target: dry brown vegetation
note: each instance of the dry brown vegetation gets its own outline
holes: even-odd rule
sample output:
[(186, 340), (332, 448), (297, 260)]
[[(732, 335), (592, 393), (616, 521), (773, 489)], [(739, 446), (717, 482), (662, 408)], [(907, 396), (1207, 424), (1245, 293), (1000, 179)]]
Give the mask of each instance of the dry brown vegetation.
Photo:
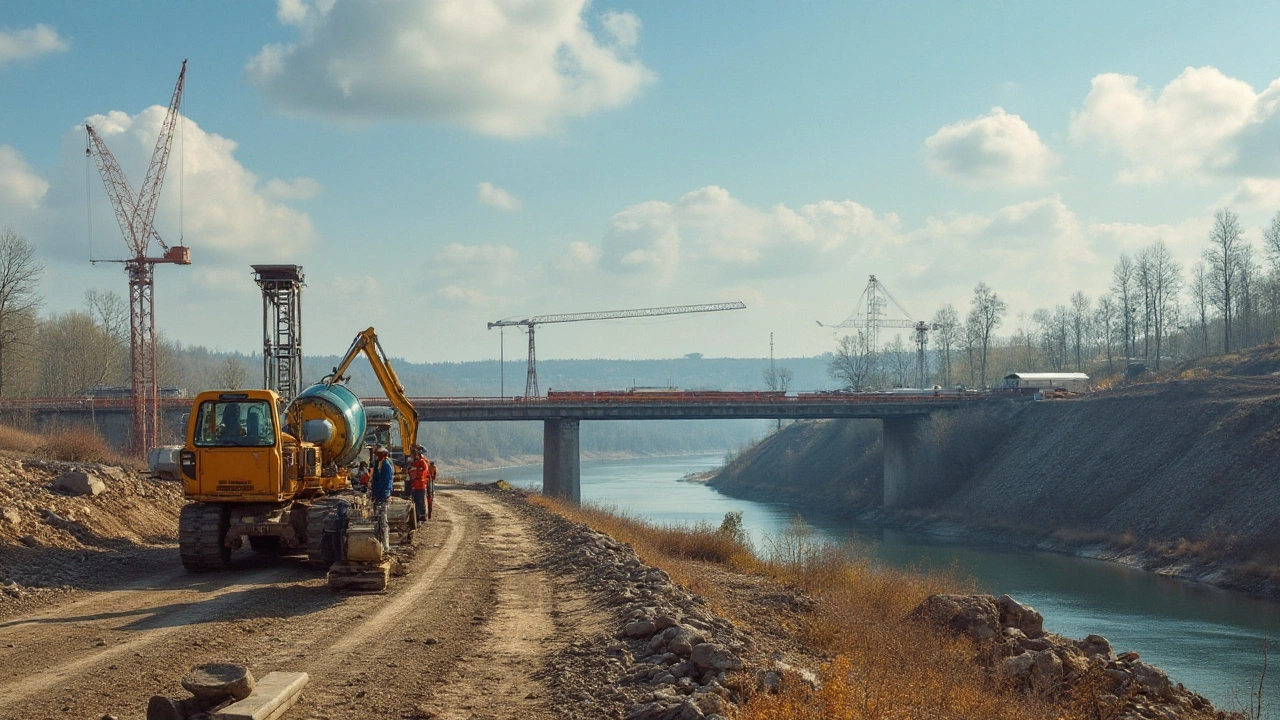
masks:
[[(722, 527), (657, 526), (601, 507), (577, 507), (534, 495), (530, 500), (632, 545), (644, 561), (663, 569), (717, 606), (723, 600), (698, 571), (700, 562), (714, 562), (802, 589), (816, 601), (796, 635), (817, 654), (831, 659), (822, 670), (817, 690), (802, 682), (785, 682), (781, 694), (753, 694), (734, 717), (740, 720), (861, 720), (903, 718), (1017, 719), (1071, 717), (1075, 713), (1005, 686), (975, 663), (976, 646), (970, 641), (909, 621), (906, 615), (928, 595), (940, 592), (971, 592), (970, 583), (946, 574), (925, 574), (876, 566), (866, 553), (853, 546), (836, 547), (814, 541), (799, 523), (773, 540), (761, 554), (754, 553), (730, 518)], [(732, 617), (751, 608), (715, 608)]]
[(12, 426), (0, 424), (0, 449), (33, 455), (45, 460), (68, 462), (92, 462), (135, 469), (143, 469), (139, 461), (113, 449), (102, 436), (87, 428), (77, 426), (60, 428), (41, 434), (29, 432)]
[(0, 425), (0, 450), (6, 450), (24, 453), (31, 453), (44, 441), (44, 437), (6, 425)]

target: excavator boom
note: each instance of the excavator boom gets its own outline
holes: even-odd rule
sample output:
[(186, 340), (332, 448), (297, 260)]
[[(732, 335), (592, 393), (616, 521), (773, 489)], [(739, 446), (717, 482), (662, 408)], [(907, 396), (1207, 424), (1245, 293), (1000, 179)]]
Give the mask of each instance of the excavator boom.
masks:
[(416, 443), (418, 427), (418, 413), (406, 396), (404, 389), (381, 346), (374, 328), (370, 327), (358, 334), (347, 352), (340, 362), (323, 381), (326, 386), (331, 386), (339, 381), (357, 356), (363, 353), (368, 360), (397, 417), (406, 454)]

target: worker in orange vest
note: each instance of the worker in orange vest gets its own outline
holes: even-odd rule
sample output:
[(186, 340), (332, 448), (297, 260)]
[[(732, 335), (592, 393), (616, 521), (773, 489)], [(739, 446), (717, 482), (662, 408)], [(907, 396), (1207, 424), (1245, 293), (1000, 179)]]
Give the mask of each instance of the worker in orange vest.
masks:
[(422, 446), (414, 445), (411, 449), (411, 458), (407, 469), (409, 480), (411, 496), (419, 519), (430, 518), (430, 509), (427, 503), (430, 467), (429, 461), (425, 458)]
[(434, 483), (437, 478), (437, 469), (434, 461), (428, 461), (428, 467), (426, 489), (427, 517), (429, 520), (432, 516), (434, 496)]

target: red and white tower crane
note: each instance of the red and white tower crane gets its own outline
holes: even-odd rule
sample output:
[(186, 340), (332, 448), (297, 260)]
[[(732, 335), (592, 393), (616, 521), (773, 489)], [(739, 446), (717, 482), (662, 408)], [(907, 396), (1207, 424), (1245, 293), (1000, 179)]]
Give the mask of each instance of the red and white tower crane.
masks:
[[(129, 281), (130, 318), (131, 382), (133, 410), (132, 450), (137, 454), (145, 454), (149, 448), (158, 445), (158, 386), (154, 306), (154, 266), (162, 263), (190, 265), (189, 249), (181, 245), (167, 246), (154, 228), (154, 220), (167, 166), (184, 87), (186, 64), (184, 60), (145, 178), (136, 195), (116, 160), (92, 126), (86, 123), (87, 142), (86, 154), (94, 157), (114, 209), (116, 218), (132, 257), (108, 262), (123, 262)], [(148, 257), (149, 244), (153, 238), (164, 252), (160, 257)]]

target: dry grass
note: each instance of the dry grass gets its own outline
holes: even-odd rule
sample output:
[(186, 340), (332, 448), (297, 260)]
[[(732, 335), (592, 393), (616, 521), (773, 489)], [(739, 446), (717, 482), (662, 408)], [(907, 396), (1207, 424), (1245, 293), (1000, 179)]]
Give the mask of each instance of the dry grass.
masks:
[(0, 450), (6, 450), (27, 453), (33, 452), (44, 440), (42, 436), (27, 432), (8, 425), (0, 425)]
[(103, 437), (86, 428), (78, 427), (60, 429), (38, 437), (38, 444), (28, 451), (43, 459), (70, 462), (91, 462), (135, 468), (139, 466), (139, 461), (118, 452), (107, 443)]
[(713, 562), (741, 569), (752, 567), (755, 557), (741, 535), (730, 532), (719, 532), (712, 526), (657, 526), (608, 507), (589, 505), (578, 506), (531, 494), (530, 501), (631, 545), (642, 561), (663, 569), (677, 582), (706, 597), (710, 603), (720, 609), (721, 595), (698, 571), (697, 562)]
[(632, 545), (645, 562), (662, 568), (676, 580), (718, 605), (719, 594), (701, 578), (696, 564), (713, 561), (743, 572), (755, 573), (805, 590), (816, 603), (797, 633), (818, 654), (835, 659), (823, 669), (818, 690), (798, 681), (784, 683), (785, 691), (776, 695), (757, 694), (749, 698), (734, 716), (736, 720), (882, 720), (914, 718), (953, 718), (1002, 720), (1071, 717), (1072, 712), (1006, 688), (974, 662), (978, 649), (972, 642), (909, 621), (905, 616), (929, 594), (941, 592), (972, 592), (970, 584), (949, 574), (927, 574), (877, 567), (866, 552), (855, 546), (833, 546), (815, 541), (804, 524), (795, 523), (756, 555), (729, 519), (724, 526), (662, 527), (599, 507), (578, 507), (534, 495), (532, 501)]

